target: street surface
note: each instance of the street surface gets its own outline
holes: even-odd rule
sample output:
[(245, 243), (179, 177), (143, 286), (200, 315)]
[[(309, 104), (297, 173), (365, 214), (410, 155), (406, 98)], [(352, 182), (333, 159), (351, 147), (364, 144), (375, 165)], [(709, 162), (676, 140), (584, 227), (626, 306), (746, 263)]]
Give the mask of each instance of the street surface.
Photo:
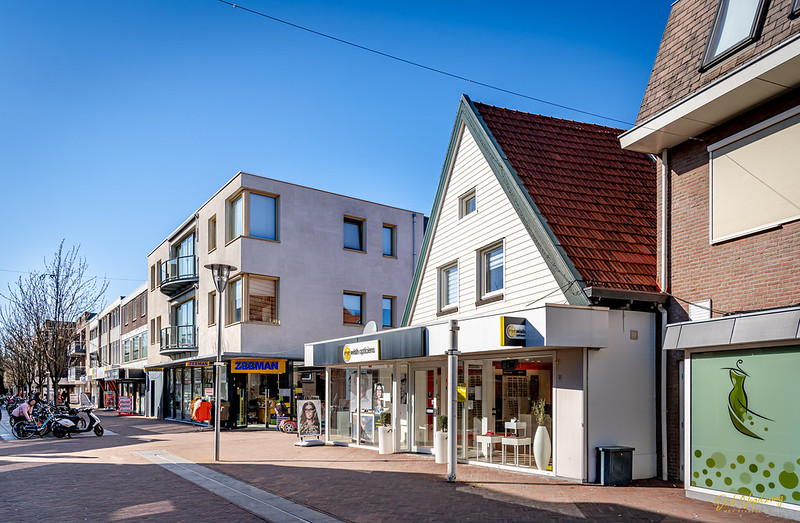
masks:
[(408, 454), (380, 455), (375, 451), (338, 446), (294, 447), (295, 437), (274, 431), (222, 431), (221, 436), (221, 463), (213, 463), (214, 431), (198, 432), (194, 426), (98, 412), (107, 434), (100, 438), (88, 433), (61, 441), (50, 436), (17, 442), (10, 433), (6, 414), (0, 424), (0, 521), (221, 521), (349, 521), (360, 522), (431, 521), (713, 521), (782, 522), (764, 513), (719, 511), (714, 504), (687, 499), (681, 488), (659, 481), (645, 481), (631, 487), (605, 487), (565, 482), (539, 476), (459, 464), (457, 483), (445, 482), (446, 466), (435, 464), (431, 456)]

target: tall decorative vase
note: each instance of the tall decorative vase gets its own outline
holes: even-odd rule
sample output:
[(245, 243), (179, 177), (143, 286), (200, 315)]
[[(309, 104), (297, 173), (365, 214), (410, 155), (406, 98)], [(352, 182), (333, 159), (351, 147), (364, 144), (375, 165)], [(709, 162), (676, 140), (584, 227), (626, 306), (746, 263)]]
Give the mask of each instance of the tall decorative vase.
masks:
[(546, 471), (549, 463), (551, 454), (551, 444), (549, 434), (545, 426), (538, 426), (533, 441), (533, 451), (536, 463), (539, 470)]
[(448, 433), (443, 431), (436, 431), (434, 435), (434, 451), (435, 463), (442, 464), (447, 463), (447, 443)]

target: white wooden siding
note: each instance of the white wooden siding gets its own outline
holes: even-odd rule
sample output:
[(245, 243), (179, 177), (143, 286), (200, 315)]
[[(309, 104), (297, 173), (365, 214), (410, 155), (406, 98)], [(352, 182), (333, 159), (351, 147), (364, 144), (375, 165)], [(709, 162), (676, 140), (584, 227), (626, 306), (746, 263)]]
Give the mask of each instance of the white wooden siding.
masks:
[[(459, 265), (459, 288), (458, 303), (459, 317), (470, 311), (483, 314), (524, 308), (534, 302), (534, 306), (542, 306), (546, 303), (568, 303), (541, 255), (468, 129), (462, 127), (462, 137), (454, 158), (454, 165), (445, 187), (441, 208), (433, 230), (416, 302), (410, 318), (411, 326), (436, 321), (438, 309), (438, 270), (443, 266), (457, 260)], [(477, 268), (479, 250), (500, 240), (504, 241), (504, 300), (476, 307), (475, 303), (479, 296)], [(476, 211), (463, 218), (459, 218), (459, 198), (474, 187), (476, 192)]]

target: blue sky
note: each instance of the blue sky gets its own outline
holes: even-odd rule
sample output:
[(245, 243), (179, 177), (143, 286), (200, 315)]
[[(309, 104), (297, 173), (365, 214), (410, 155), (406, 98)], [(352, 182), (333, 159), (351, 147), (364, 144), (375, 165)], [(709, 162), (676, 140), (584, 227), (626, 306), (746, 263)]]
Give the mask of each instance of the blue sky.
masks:
[[(429, 214), (461, 93), (466, 93), (475, 101), (529, 112), (626, 128), (630, 125), (562, 109), (429, 72), (287, 26), (213, 0), (148, 0), (82, 1), (0, 1), (0, 177), (2, 181), (0, 293), (24, 271), (39, 269), (64, 238), (67, 245), (79, 245), (94, 275), (111, 278), (108, 298), (127, 294), (146, 278), (146, 255), (239, 170)], [(634, 122), (673, 0), (597, 2), (417, 2), (277, 2), (242, 0), (240, 5), (324, 33), (473, 80), (626, 122)]]

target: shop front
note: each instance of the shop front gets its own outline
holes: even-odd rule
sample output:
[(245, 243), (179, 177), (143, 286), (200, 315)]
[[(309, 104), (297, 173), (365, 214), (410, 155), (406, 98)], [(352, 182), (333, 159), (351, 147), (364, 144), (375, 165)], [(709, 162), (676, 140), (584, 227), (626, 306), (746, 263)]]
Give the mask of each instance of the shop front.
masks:
[[(595, 481), (595, 446), (622, 445), (635, 448), (633, 478), (654, 477), (656, 460), (654, 399), (655, 383), (655, 316), (649, 313), (581, 307), (551, 306), (516, 313), (512, 316), (495, 315), (458, 320), (457, 347), (453, 347), (450, 321), (306, 345), (306, 364), (326, 365), (329, 378), (326, 440), (334, 443), (376, 448), (382, 412), (390, 412), (394, 452), (432, 453), (441, 461), (441, 425), (451, 418), (456, 426), (447, 428), (447, 437), (455, 437), (457, 460), (493, 467), (513, 469), (585, 481)], [(448, 382), (447, 350), (458, 348), (454, 384)], [(450, 417), (448, 397), (455, 395), (455, 411)], [(397, 346), (400, 338), (405, 340), (403, 351), (387, 349)]]
[(119, 397), (130, 397), (131, 414), (145, 415), (146, 386), (144, 369), (136, 368), (120, 368), (118, 371), (118, 377)]
[[(224, 357), (223, 362), (223, 371), (220, 376), (221, 392), (222, 425), (229, 428), (243, 428), (251, 426), (265, 426), (274, 410), (275, 403), (282, 402), (291, 415), (294, 409), (293, 394), (293, 383), (297, 380), (294, 361), (276, 358)], [(150, 376), (152, 403), (157, 404), (155, 389), (159, 381), (163, 382), (162, 409), (163, 418), (180, 421), (192, 421), (191, 405), (193, 400), (199, 397), (207, 397), (213, 401), (215, 382), (215, 366), (211, 360), (198, 360), (182, 361), (177, 365), (155, 367), (147, 369)]]
[(720, 509), (742, 513), (766, 513), (800, 520), (800, 406), (796, 400), (800, 393), (800, 384), (796, 378), (800, 363), (800, 309), (795, 308), (669, 325), (664, 348), (685, 351), (684, 367), (685, 383), (684, 393), (685, 415), (684, 455), (687, 495), (715, 503)]

